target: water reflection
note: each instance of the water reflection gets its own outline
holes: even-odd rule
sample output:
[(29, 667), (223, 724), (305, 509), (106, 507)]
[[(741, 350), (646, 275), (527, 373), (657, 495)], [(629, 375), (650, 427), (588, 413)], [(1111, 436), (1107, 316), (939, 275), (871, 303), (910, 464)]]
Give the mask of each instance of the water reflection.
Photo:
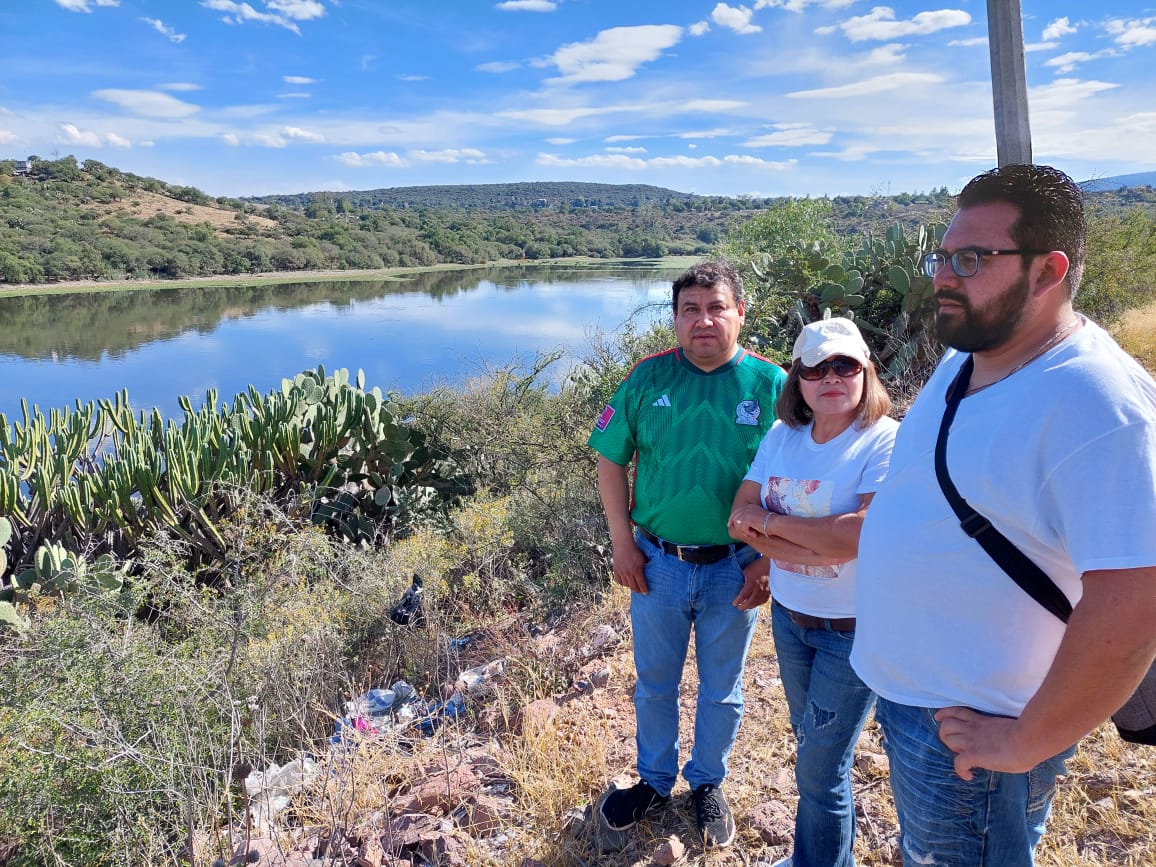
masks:
[(283, 378), (310, 367), (365, 369), (368, 384), (404, 391), (457, 383), (491, 365), (504, 364), (552, 349), (581, 350), (593, 329), (611, 330), (649, 303), (643, 319), (662, 315), (668, 307), (670, 281), (678, 272), (650, 263), (640, 268), (577, 267), (553, 265), (432, 272), (389, 281), (347, 281), (0, 298), (0, 411), (15, 417), (22, 397), (44, 409), (105, 397), (126, 386), (134, 405), (176, 413), (176, 395), (189, 394), (198, 402), (211, 386), (226, 400), (251, 384), (266, 392)]

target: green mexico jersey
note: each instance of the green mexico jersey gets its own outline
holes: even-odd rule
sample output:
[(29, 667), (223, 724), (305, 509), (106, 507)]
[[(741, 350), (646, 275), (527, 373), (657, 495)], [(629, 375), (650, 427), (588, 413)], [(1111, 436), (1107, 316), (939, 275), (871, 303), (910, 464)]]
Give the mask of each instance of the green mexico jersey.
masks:
[(631, 516), (635, 523), (666, 540), (685, 545), (722, 544), (732, 542), (726, 527), (733, 499), (763, 437), (774, 420), (774, 406), (787, 376), (780, 366), (742, 350), (730, 362), (708, 373), (697, 368), (676, 348), (641, 360), (624, 380), (597, 421), (587, 443), (614, 464), (626, 465), (637, 456)]

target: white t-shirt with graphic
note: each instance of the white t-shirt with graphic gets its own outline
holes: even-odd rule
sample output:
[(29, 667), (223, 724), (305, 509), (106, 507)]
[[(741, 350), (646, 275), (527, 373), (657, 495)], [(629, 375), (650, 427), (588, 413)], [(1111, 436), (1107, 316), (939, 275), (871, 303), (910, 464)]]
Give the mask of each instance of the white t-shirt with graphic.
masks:
[[(812, 440), (812, 424), (796, 430), (777, 420), (763, 440), (744, 480), (758, 482), (763, 507), (775, 513), (807, 517), (820, 517), (857, 511), (861, 495), (875, 492), (885, 476), (898, 423), (886, 416), (862, 431), (852, 425), (830, 441), (821, 444)], [(773, 559), (770, 571), (771, 596), (791, 610), (826, 618), (855, 617), (856, 561), (830, 566), (812, 566)]]

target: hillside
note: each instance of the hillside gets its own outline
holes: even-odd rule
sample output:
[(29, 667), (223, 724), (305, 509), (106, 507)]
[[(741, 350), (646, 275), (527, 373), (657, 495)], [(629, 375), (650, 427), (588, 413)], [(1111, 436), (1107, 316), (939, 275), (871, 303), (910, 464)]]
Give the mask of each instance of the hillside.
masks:
[[(556, 182), (395, 188), (355, 192), (311, 192), (246, 200), (210, 197), (199, 190), (125, 172), (91, 159), (81, 164), (69, 156), (56, 160), (0, 160), (0, 285), (86, 280), (160, 279), (281, 272), (370, 269), (535, 260), (580, 256), (607, 258), (706, 255), (734, 228), (787, 200), (698, 196), (652, 186)], [(895, 222), (906, 227), (947, 217), (953, 198), (943, 186), (935, 191), (884, 196), (847, 196), (830, 199), (832, 222), (840, 234), (877, 236)], [(1156, 194), (1151, 187), (1117, 188), (1091, 195), (1100, 213), (1142, 206), (1156, 211)]]
[(676, 201), (690, 201), (701, 197), (654, 186), (635, 184), (620, 185), (571, 182), (521, 182), (498, 184), (417, 186), (334, 193), (304, 193), (244, 198), (249, 202), (304, 208), (317, 196), (329, 196), (355, 208), (416, 208), (478, 210), (516, 210), (553, 208), (632, 208), (649, 205), (664, 205)]
[(1081, 187), (1087, 192), (1115, 191), (1122, 189), (1131, 190), (1144, 187), (1151, 188), (1156, 187), (1156, 171), (1145, 172), (1101, 178), (1095, 178), (1087, 180), (1081, 183)]

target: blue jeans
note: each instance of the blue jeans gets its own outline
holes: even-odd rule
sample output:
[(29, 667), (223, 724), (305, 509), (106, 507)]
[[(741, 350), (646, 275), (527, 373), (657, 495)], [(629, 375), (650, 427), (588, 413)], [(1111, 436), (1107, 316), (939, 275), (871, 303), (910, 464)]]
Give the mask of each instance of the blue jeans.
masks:
[(772, 605), (772, 626), (781, 677), (788, 704), (791, 725), (797, 740), (796, 782), (799, 793), (791, 867), (854, 867), (852, 848), (855, 834), (855, 813), (851, 782), (851, 771), (857, 739), (876, 696), (857, 676), (848, 663), (855, 633), (801, 627), (791, 620), (787, 609), (775, 601)]
[(1055, 790), (1057, 776), (1066, 773), (1065, 761), (1075, 752), (1075, 746), (1023, 773), (1006, 773), (974, 768), (972, 781), (964, 781), (954, 772), (954, 754), (939, 740), (934, 708), (919, 708), (879, 699), (876, 711), (890, 763), (890, 780), (900, 823), (901, 843), (905, 864), (959, 867), (1029, 867), (1034, 864), (1034, 851), (1044, 831)]
[(732, 604), (743, 586), (743, 566), (755, 559), (758, 553), (749, 547), (710, 565), (692, 565), (667, 554), (637, 532), (635, 540), (648, 561), (644, 571), (649, 593), (631, 593), (631, 617), (637, 682), (634, 695), (639, 776), (662, 795), (670, 795), (679, 771), (679, 687), (693, 627), (699, 680), (692, 755), (681, 772), (692, 789), (705, 784), (721, 784), (727, 773), (727, 760), (738, 730), (743, 711), (742, 678), (746, 656), (758, 617), (755, 610), (740, 610)]

